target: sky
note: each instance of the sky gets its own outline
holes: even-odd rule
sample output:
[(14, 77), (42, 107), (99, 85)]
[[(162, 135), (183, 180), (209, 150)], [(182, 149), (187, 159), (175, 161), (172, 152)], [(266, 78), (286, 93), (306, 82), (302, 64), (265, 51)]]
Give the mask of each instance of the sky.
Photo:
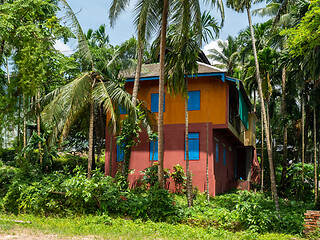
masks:
[[(102, 24), (106, 24), (107, 28), (107, 34), (109, 35), (110, 43), (113, 45), (117, 45), (122, 43), (135, 35), (135, 31), (133, 25), (134, 12), (133, 12), (135, 0), (133, 0), (128, 9), (128, 11), (122, 13), (122, 14), (118, 19), (114, 28), (110, 28), (108, 16), (108, 10), (110, 6), (111, 0), (68, 0), (68, 3), (75, 13), (82, 27), (84, 32), (87, 32), (89, 28), (96, 30)], [(239, 31), (244, 29), (248, 26), (248, 22), (246, 13), (238, 13), (233, 10), (228, 8), (225, 5), (225, 21), (220, 33), (219, 39), (225, 40), (228, 35), (236, 36), (239, 32)], [(67, 55), (72, 53), (76, 46), (75, 42), (74, 44), (69, 43), (67, 47), (61, 42), (57, 42), (56, 48), (60, 50)], [(215, 39), (203, 47), (205, 54), (209, 48), (217, 47), (216, 41), (219, 40)], [(256, 16), (252, 17), (253, 24), (263, 22), (267, 20), (267, 18), (263, 18)], [(215, 9), (211, 10), (211, 15), (219, 19), (220, 13)], [(254, 6), (253, 9), (264, 7), (266, 3), (261, 3)], [(208, 10), (211, 8), (201, 4), (202, 10)]]

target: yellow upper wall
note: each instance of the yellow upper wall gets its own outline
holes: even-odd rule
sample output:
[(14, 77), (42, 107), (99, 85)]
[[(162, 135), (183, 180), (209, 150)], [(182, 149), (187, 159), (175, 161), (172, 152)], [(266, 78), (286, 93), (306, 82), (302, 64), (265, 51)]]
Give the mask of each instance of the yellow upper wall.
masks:
[[(214, 124), (227, 124), (227, 108), (228, 84), (220, 79), (213, 77), (200, 77), (198, 78), (189, 78), (188, 87), (190, 91), (200, 90), (200, 110), (194, 111), (189, 111), (189, 123), (194, 123), (211, 122)], [(180, 95), (174, 96), (167, 93), (167, 90), (165, 86), (165, 101), (164, 124), (181, 124), (185, 123), (185, 109), (184, 100)], [(138, 94), (138, 99), (146, 102), (149, 110), (151, 105), (151, 93), (158, 93), (158, 80), (147, 80), (145, 81), (140, 81), (140, 86)], [(128, 82), (126, 85), (126, 90), (132, 94), (133, 82)]]

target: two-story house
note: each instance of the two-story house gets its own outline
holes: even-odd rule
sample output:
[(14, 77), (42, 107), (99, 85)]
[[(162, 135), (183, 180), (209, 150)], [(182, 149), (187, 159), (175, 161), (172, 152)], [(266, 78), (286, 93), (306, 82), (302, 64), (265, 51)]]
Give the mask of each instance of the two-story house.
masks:
[[(226, 73), (205, 63), (198, 62), (198, 76), (189, 76), (188, 86), (189, 136), (189, 147), (190, 169), (193, 175), (192, 180), (194, 185), (201, 191), (206, 191), (206, 159), (208, 153), (209, 185), (210, 194), (214, 195), (235, 188), (250, 189), (250, 181), (257, 181), (259, 176), (259, 165), (257, 161), (255, 147), (255, 128), (256, 118), (255, 113), (251, 111), (251, 105), (241, 81), (227, 76)], [(184, 99), (180, 96), (171, 96), (165, 89), (164, 112), (164, 167), (173, 171), (173, 166), (179, 164), (185, 167), (185, 114)], [(141, 142), (133, 149), (129, 168), (136, 170), (128, 178), (133, 183), (140, 175), (140, 171), (150, 166), (152, 161), (158, 161), (158, 143), (148, 140), (147, 132), (141, 132), (140, 137)], [(158, 92), (159, 64), (147, 64), (142, 67), (138, 98), (146, 102), (149, 109), (157, 115), (158, 109)], [(111, 175), (116, 173), (119, 164), (123, 159), (120, 148), (114, 142)], [(134, 77), (134, 71), (124, 73), (127, 78), (125, 87), (128, 92), (132, 92)], [(109, 160), (110, 138), (107, 132), (106, 141), (106, 173), (109, 173)], [(172, 182), (170, 188), (175, 188)]]

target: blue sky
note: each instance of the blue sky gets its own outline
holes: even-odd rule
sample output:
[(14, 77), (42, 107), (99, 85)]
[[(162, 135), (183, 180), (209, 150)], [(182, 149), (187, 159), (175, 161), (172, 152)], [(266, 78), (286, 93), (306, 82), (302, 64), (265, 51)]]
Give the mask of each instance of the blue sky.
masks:
[[(106, 24), (111, 45), (115, 45), (120, 44), (131, 37), (135, 35), (135, 31), (133, 27), (133, 19), (134, 15), (133, 10), (133, 4), (129, 5), (128, 11), (124, 12), (118, 19), (114, 28), (110, 28), (108, 16), (108, 10), (110, 6), (111, 0), (68, 0), (68, 3), (76, 14), (84, 32), (91, 28), (95, 30), (102, 24)], [(221, 40), (225, 40), (228, 35), (236, 36), (240, 31), (248, 26), (248, 22), (246, 13), (238, 13), (225, 7), (225, 22), (219, 37)], [(253, 23), (263, 22), (268, 19), (254, 16), (252, 17)], [(217, 9), (211, 10), (211, 15), (219, 19), (219, 14)], [(209, 46), (202, 46), (206, 49), (215, 46), (215, 38)], [(261, 3), (253, 7), (253, 9), (257, 8), (264, 7), (266, 3)], [(202, 10), (209, 10), (209, 8), (202, 4)], [(75, 49), (76, 45), (71, 44), (71, 49)], [(60, 44), (59, 50), (65, 48)]]

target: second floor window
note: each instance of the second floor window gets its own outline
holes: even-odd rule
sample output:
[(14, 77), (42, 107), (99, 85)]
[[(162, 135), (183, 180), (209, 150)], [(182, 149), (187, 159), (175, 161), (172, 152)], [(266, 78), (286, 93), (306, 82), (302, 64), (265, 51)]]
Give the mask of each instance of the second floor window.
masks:
[(189, 98), (188, 99), (188, 109), (189, 111), (196, 110), (200, 110), (200, 91), (189, 91), (188, 94)]

